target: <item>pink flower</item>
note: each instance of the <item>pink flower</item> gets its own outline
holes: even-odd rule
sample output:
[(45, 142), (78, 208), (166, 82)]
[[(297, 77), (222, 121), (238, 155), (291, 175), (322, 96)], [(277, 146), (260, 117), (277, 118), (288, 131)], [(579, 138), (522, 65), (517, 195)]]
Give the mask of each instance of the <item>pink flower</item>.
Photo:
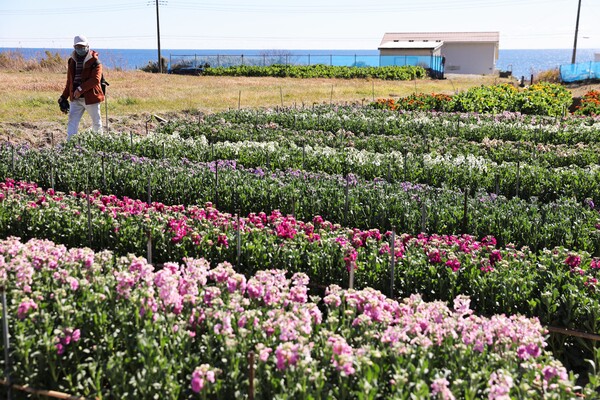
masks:
[(210, 365), (206, 364), (202, 364), (194, 370), (192, 374), (191, 385), (192, 389), (195, 393), (199, 393), (205, 387), (206, 383), (214, 383), (216, 380), (216, 374), (220, 371), (218, 370), (210, 369)]
[(491, 375), (488, 384), (490, 387), (490, 391), (488, 397), (489, 400), (510, 400), (510, 390), (513, 386), (513, 378), (505, 372), (501, 370), (491, 373)]
[(454, 311), (458, 314), (462, 316), (472, 314), (473, 311), (470, 308), (470, 299), (468, 296), (460, 295), (454, 299)]
[(286, 342), (279, 345), (275, 351), (276, 362), (276, 366), (278, 370), (283, 370), (290, 366), (294, 366), (297, 362), (299, 358), (298, 351), (299, 345), (291, 342)]
[(26, 318), (28, 313), (32, 310), (37, 310), (38, 308), (37, 304), (32, 300), (27, 298), (28, 299), (23, 300), (19, 306), (17, 311), (17, 315), (20, 320), (22, 320)]
[(449, 388), (449, 383), (446, 378), (438, 378), (433, 381), (431, 385), (432, 395), (441, 397), (442, 400), (454, 400), (455, 398)]
[(559, 380), (564, 380), (568, 379), (568, 376), (565, 368), (561, 366), (557, 367), (551, 366), (545, 366), (542, 370), (542, 372), (546, 381), (549, 381), (555, 377), (558, 377)]
[(530, 343), (530, 344), (518, 346), (520, 347), (517, 350), (517, 356), (522, 359), (526, 360), (532, 357), (535, 358), (541, 355), (541, 351), (540, 347), (536, 344), (534, 343)]
[(76, 278), (70, 277), (69, 276), (68, 280), (70, 287), (72, 291), (77, 291), (77, 290), (79, 287), (79, 282)]

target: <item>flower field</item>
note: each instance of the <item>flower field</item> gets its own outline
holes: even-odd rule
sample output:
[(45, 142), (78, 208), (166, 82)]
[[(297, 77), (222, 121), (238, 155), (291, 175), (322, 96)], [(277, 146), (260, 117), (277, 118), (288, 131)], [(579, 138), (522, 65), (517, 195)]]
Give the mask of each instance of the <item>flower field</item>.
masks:
[(497, 114), (402, 112), (354, 106), (266, 110), (238, 110), (167, 123), (147, 135), (80, 133), (73, 142), (40, 150), (6, 143), (0, 146), (0, 280), (6, 292), (10, 340), (10, 370), (12, 382), (94, 398), (396, 398), (480, 399), (592, 397), (599, 381), (589, 360), (600, 361), (596, 341), (549, 332), (549, 327), (600, 335), (600, 212), (600, 121), (590, 117), (547, 117), (509, 113)]

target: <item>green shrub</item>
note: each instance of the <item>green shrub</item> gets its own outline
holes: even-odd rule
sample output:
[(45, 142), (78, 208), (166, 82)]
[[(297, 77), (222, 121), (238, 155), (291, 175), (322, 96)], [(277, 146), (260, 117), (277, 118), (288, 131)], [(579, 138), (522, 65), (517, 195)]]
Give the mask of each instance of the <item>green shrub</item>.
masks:
[(281, 77), (304, 78), (326, 78), (359, 79), (374, 78), (388, 80), (404, 80), (421, 79), (427, 77), (427, 72), (423, 67), (407, 66), (365, 67), (331, 66), (319, 64), (305, 66), (299, 65), (291, 65), (275, 64), (270, 66), (251, 66), (247, 65), (224, 67), (209, 68), (204, 71), (204, 75), (215, 76), (237, 76), (260, 77)]
[[(417, 110), (429, 111), (489, 113), (495, 114), (505, 112), (519, 112), (523, 114), (554, 116), (559, 116), (564, 114), (572, 101), (571, 94), (563, 85), (543, 82), (531, 86), (521, 91), (512, 85), (507, 84), (473, 87), (466, 91), (453, 96), (438, 94), (413, 94), (397, 101), (381, 99), (371, 105), (375, 108), (384, 109), (413, 111)], [(593, 112), (594, 107), (600, 107), (592, 95), (586, 105), (586, 110), (580, 113)]]

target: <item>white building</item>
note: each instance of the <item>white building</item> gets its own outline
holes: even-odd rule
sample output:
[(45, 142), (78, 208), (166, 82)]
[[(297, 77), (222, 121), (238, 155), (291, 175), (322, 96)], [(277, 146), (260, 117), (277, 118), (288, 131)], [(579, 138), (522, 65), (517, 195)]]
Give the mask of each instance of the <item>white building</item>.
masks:
[(499, 32), (406, 32), (402, 33), (385, 33), (378, 48), (382, 60), (381, 65), (396, 65), (395, 59), (402, 65), (400, 57), (407, 57), (442, 56), (445, 62), (444, 69), (446, 73), (469, 74), (495, 74), (499, 48)]

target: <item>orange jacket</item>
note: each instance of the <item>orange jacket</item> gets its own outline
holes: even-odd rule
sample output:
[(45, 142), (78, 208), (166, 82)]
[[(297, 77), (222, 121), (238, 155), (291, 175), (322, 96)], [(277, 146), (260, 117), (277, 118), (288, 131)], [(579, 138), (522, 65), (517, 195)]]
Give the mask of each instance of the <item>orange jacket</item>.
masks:
[[(83, 92), (83, 96), (86, 104), (94, 104), (104, 101), (104, 95), (102, 91), (100, 83), (102, 75), (102, 65), (98, 58), (98, 53), (92, 50), (89, 50), (85, 58), (81, 78), (81, 87)], [(75, 72), (76, 63), (75, 58), (76, 56), (74, 51), (68, 61), (67, 81), (61, 97), (67, 98), (72, 101), (74, 92), (77, 88), (73, 87), (73, 83)]]

